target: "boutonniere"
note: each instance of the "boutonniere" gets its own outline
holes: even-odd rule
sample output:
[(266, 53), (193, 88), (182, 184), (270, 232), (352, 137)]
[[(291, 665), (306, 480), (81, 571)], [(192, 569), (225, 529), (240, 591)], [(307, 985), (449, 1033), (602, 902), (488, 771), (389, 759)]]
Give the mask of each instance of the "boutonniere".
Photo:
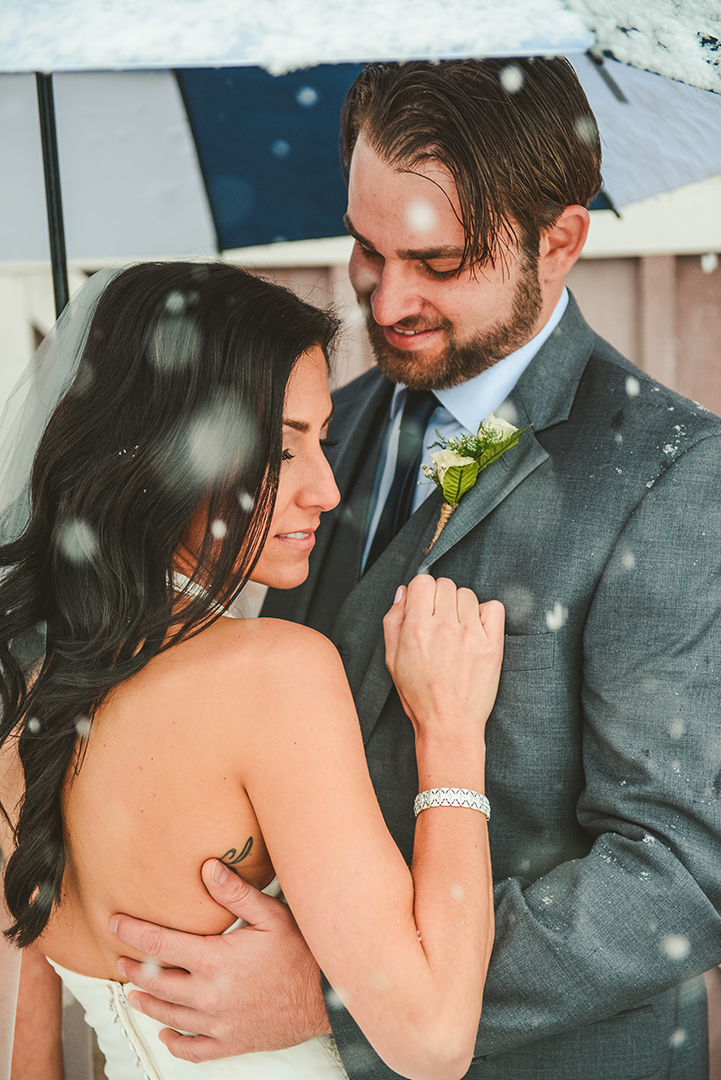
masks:
[(423, 474), (437, 485), (444, 499), (435, 533), (425, 554), (429, 553), (465, 493), (474, 486), (479, 473), (517, 443), (524, 431), (489, 413), (486, 421), (481, 423), (476, 436), (464, 435), (446, 440), (437, 430), (438, 441), (432, 445), (441, 448), (430, 455), (434, 466), (422, 465)]

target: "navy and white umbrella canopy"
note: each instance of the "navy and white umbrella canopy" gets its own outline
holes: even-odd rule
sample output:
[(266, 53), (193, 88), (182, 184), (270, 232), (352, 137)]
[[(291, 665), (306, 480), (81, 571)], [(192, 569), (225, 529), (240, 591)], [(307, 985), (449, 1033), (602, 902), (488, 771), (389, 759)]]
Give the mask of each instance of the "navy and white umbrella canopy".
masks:
[(511, 0), (348, 0), (342, 5), (325, 0), (223, 0), (159, 0), (143, 9), (132, 0), (3, 0), (0, 17), (0, 125), (0, 260), (47, 258), (47, 234), (42, 211), (42, 173), (33, 72), (54, 72), (57, 124), (68, 254), (75, 260), (202, 254), (277, 241), (342, 236), (346, 192), (338, 154), (338, 117), (342, 100), (363, 61), (390, 59), (567, 54), (575, 65), (599, 122), (604, 148), (604, 192), (614, 207), (721, 172), (721, 92), (720, 47), (721, 21), (716, 0), (692, 0), (682, 16), (673, 0), (658, 0), (652, 21), (642, 0)]

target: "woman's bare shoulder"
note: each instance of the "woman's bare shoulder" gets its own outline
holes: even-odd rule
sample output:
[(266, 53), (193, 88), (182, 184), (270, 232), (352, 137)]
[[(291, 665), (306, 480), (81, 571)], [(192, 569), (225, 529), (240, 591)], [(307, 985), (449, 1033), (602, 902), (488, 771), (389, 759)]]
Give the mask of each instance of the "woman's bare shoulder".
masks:
[(298, 693), (311, 682), (319, 689), (328, 682), (346, 681), (343, 666), (336, 648), (328, 638), (311, 628), (284, 620), (268, 618), (258, 618), (234, 622), (224, 621), (224, 626), (218, 628), (218, 647), (215, 651), (216, 660), (221, 664), (233, 681), (241, 680), (247, 690), (254, 686), (271, 696), (279, 689), (285, 695)]

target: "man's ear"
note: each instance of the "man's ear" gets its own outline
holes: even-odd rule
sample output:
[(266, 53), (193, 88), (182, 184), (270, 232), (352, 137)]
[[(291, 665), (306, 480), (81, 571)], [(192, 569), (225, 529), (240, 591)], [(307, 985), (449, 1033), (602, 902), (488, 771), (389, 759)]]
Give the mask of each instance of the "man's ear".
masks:
[(579, 205), (572, 205), (566, 207), (553, 225), (541, 234), (539, 245), (539, 274), (542, 281), (549, 283), (561, 280), (565, 277), (579, 257), (586, 241), (590, 220), (590, 216), (587, 209)]

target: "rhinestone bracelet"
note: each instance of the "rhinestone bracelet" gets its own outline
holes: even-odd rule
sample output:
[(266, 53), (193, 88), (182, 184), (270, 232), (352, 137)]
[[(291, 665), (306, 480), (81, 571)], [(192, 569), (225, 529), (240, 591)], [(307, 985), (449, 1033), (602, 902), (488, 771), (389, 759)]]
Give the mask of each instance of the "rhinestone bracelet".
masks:
[(417, 795), (414, 802), (414, 812), (417, 817), (420, 812), (431, 807), (448, 806), (473, 809), (482, 812), (489, 820), (491, 811), (489, 802), (485, 795), (469, 789), (457, 788), (439, 788), (423, 791)]

